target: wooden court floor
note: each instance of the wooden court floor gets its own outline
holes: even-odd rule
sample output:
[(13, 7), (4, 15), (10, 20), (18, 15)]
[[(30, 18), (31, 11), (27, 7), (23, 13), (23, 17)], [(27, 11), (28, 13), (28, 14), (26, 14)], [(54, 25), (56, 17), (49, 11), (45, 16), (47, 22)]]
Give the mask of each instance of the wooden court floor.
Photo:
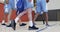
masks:
[(19, 26), (19, 22), (18, 24), (17, 22), (16, 29), (15, 31), (10, 27), (8, 27), (1, 25), (1, 22), (0, 25), (0, 32), (56, 32), (60, 32), (60, 21), (49, 21), (49, 25), (51, 25), (47, 27), (46, 25), (45, 27), (45, 23), (43, 26), (42, 20), (40, 23), (40, 21), (36, 22), (38, 21), (34, 22), (36, 23), (36, 27), (40, 27), (39, 28), (38, 30), (28, 30), (28, 26), (29, 26), (28, 22), (24, 22), (28, 25), (24, 26), (21, 26), (23, 27)]

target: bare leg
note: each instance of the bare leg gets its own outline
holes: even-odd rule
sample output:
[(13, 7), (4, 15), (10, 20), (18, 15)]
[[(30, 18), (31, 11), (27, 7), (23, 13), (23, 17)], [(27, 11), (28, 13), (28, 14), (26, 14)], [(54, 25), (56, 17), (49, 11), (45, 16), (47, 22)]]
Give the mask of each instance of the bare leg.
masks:
[(8, 16), (8, 20), (7, 24), (10, 25), (11, 23), (11, 18), (12, 10), (11, 10)]
[(4, 14), (3, 18), (2, 25), (6, 25), (6, 16), (9, 14)]
[[(19, 25), (21, 26), (25, 26), (26, 24), (21, 22), (21, 20), (19, 20)], [(20, 11), (17, 10), (16, 13), (17, 17), (19, 15)]]
[(44, 25), (45, 23), (44, 19), (45, 21), (44, 17), (44, 12), (42, 16), (41, 15), (43, 22)]
[(34, 26), (35, 24), (35, 22), (34, 22), (38, 16), (40, 14), (36, 13), (33, 20)]
[(17, 22), (21, 16), (22, 16), (26, 13), (28, 12), (26, 11), (24, 11), (18, 15), (15, 19), (16, 24)]
[(37, 30), (38, 28), (33, 24), (32, 17), (32, 9), (30, 8), (26, 9), (28, 10), (28, 14), (29, 22), (29, 30)]
[(35, 21), (39, 14), (37, 12), (35, 16), (34, 17), (33, 23)]
[(20, 18), (22, 16), (26, 13), (28, 12), (29, 24), (29, 29), (36, 29), (34, 30), (39, 29), (34, 26), (36, 25), (33, 25), (32, 18), (32, 13), (31, 15), (32, 11), (31, 8), (29, 8), (25, 11), (24, 11), (18, 15), (15, 19), (15, 20), (12, 21), (12, 27), (15, 31), (16, 24)]
[(33, 25), (32, 16), (32, 9), (30, 8), (26, 9), (28, 10), (28, 12), (29, 24), (32, 28)]
[(11, 21), (12, 25), (11, 25), (14, 30), (16, 29), (16, 24), (20, 18), (20, 17), (24, 15), (27, 11), (24, 11), (20, 13), (15, 19)]
[(46, 23), (47, 26), (48, 24), (48, 13), (43, 13), (45, 14), (45, 18), (44, 16)]

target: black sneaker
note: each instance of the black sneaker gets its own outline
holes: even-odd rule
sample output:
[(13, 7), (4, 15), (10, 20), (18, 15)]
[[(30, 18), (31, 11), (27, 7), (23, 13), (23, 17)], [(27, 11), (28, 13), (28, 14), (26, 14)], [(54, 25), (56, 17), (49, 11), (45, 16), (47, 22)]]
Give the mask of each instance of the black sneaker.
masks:
[(51, 26), (48, 24), (46, 24), (46, 26)]
[(8, 27), (12, 27), (10, 23), (9, 25), (6, 26)]
[(34, 26), (30, 27), (29, 25), (29, 30), (37, 30), (38, 28)]
[(43, 19), (43, 24), (45, 24), (45, 21)]
[(2, 24), (0, 25), (7, 25), (4, 23)]
[(11, 23), (11, 27), (15, 30), (16, 29), (16, 25), (15, 20), (12, 20)]
[(21, 24), (19, 25), (21, 26), (25, 26), (27, 24), (23, 23)]

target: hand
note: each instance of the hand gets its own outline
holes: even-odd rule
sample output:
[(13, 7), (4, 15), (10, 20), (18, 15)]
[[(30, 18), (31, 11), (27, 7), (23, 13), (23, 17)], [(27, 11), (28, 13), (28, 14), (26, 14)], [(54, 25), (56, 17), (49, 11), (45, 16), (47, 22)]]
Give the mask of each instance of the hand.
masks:
[(46, 0), (47, 4), (49, 1), (50, 0)]
[(28, 0), (30, 2), (33, 0)]
[(9, 0), (6, 0), (6, 4), (10, 3), (9, 2)]

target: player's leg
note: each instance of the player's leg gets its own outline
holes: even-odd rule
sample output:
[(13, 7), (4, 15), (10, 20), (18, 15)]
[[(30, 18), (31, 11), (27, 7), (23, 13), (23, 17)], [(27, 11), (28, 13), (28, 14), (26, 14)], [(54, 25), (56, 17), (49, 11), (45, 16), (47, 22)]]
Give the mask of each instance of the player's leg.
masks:
[(32, 8), (28, 8), (28, 10), (27, 8), (28, 12), (29, 24), (29, 30), (37, 30), (38, 28), (33, 24), (32, 17)]
[(35, 22), (34, 22), (40, 14), (36, 13), (34, 16), (33, 23), (35, 26)]
[(38, 0), (36, 0), (36, 12), (33, 20), (33, 24), (36, 19), (40, 14), (41, 8), (40, 9), (41, 4), (40, 6), (40, 1)]
[(44, 16), (46, 22), (46, 26), (50, 26), (48, 24), (48, 13), (43, 13), (45, 14), (45, 18)]
[(8, 17), (8, 21), (7, 25), (8, 23), (7, 27), (11, 27), (12, 23), (11, 22), (12, 19), (11, 18), (12, 11), (15, 10), (15, 5), (14, 0), (12, 1), (13, 0), (9, 0), (9, 4), (8, 2), (9, 6), (9, 13)]
[(5, 4), (4, 7), (4, 14), (3, 18), (2, 25), (5, 25), (5, 23), (8, 13), (9, 15), (8, 10), (8, 4)]
[(48, 24), (48, 12), (47, 7), (46, 0), (42, 0), (41, 3), (43, 4), (41, 4), (43, 12), (44, 12), (45, 17), (44, 18), (46, 22), (46, 26), (50, 26)]
[(20, 13), (15, 19), (11, 21), (12, 25), (12, 27), (15, 31), (16, 25), (18, 22), (21, 16), (22, 16), (26, 13), (28, 12), (26, 11), (24, 11)]
[(24, 3), (28, 6), (25, 6), (25, 10), (26, 8), (28, 12), (29, 24), (29, 30), (37, 30), (38, 28), (33, 24), (32, 15), (32, 8), (35, 6), (30, 2), (33, 0), (28, 1), (30, 0), (26, 0), (26, 3)]
[(8, 15), (8, 18), (7, 27), (11, 27), (11, 18), (12, 10), (11, 7)]
[(6, 18), (8, 17), (5, 17), (9, 14), (5, 13), (4, 14), (2, 22), (2, 25), (6, 25)]
[[(21, 26), (25, 26), (26, 24), (21, 22), (21, 20), (19, 20), (19, 25)], [(19, 9), (17, 9), (16, 14), (18, 16), (20, 12)]]

